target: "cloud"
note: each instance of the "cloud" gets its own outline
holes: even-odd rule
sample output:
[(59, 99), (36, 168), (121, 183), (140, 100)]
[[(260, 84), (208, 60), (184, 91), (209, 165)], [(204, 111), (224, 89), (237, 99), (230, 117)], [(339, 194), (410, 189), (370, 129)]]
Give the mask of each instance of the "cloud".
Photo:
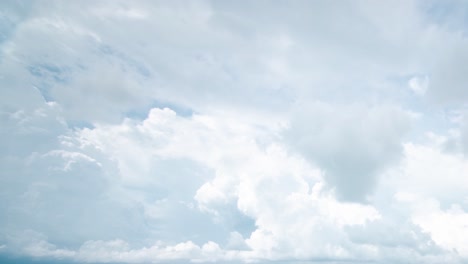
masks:
[[(467, 163), (465, 159), (459, 156), (445, 153), (437, 148), (407, 144), (405, 147), (405, 154), (407, 158), (416, 161), (406, 164), (404, 173), (409, 176), (408, 181), (408, 185), (399, 189), (401, 190), (416, 191), (425, 195), (437, 197), (440, 199), (444, 197), (452, 201), (457, 201), (456, 195), (462, 195), (457, 198), (462, 198), (466, 188), (466, 180), (462, 176), (467, 167)], [(432, 164), (429, 170), (427, 164)]]
[[(369, 206), (341, 204), (325, 193), (321, 194), (320, 171), (311, 169), (305, 161), (298, 157), (290, 157), (281, 146), (272, 145), (263, 150), (252, 140), (259, 131), (231, 120), (228, 124), (222, 119), (197, 115), (190, 117), (180, 117), (169, 109), (153, 109), (145, 120), (133, 123), (126, 121), (119, 125), (97, 127), (93, 129), (83, 128), (71, 137), (64, 138), (62, 144), (69, 147), (74, 144), (87, 154), (78, 155), (67, 152), (51, 152), (42, 157), (61, 157), (82, 163), (101, 164), (95, 168), (106, 171), (106, 167), (115, 163), (98, 160), (99, 153), (116, 162), (120, 178), (113, 178), (112, 185), (103, 191), (119, 204), (128, 203), (142, 206), (144, 214), (137, 215), (136, 221), (156, 222), (164, 221), (164, 229), (160, 231), (155, 230), (153, 234), (168, 239), (174, 236), (191, 238), (203, 244), (207, 237), (215, 238), (220, 243), (232, 246), (232, 234), (238, 230), (245, 233), (244, 242), (235, 242), (243, 249), (235, 259), (245, 260), (242, 254), (247, 254), (246, 259), (262, 259), (264, 253), (274, 259), (280, 259), (290, 255), (283, 248), (279, 254), (274, 245), (281, 243), (285, 248), (298, 247), (297, 258), (321, 257), (320, 248), (302, 247), (297, 241), (307, 241), (310, 235), (324, 238), (323, 233), (312, 224), (317, 224), (336, 234), (337, 238), (346, 236), (340, 228), (349, 225), (358, 225), (379, 217), (378, 211)], [(192, 169), (185, 174), (177, 171), (170, 177), (165, 175), (172, 166), (170, 160), (181, 160), (190, 158), (217, 172), (211, 182), (203, 184), (200, 180), (208, 177)], [(334, 245), (337, 240), (330, 240), (328, 245), (337, 249), (330, 249), (324, 256), (352, 257), (353, 253)], [(190, 236), (198, 234), (183, 227), (185, 223), (178, 218), (191, 219), (191, 227), (197, 227), (198, 231), (205, 229), (203, 239)], [(247, 217), (255, 220), (255, 228), (245, 229), (237, 225)], [(135, 156), (142, 157), (135, 153), (152, 153), (146, 161), (142, 160), (139, 166), (132, 165)], [(178, 183), (176, 176), (193, 179), (193, 184), (185, 180), (186, 189), (174, 186)], [(174, 258), (206, 259), (196, 254), (188, 256), (175, 254)], [(108, 204), (102, 204), (102, 213), (112, 213)], [(218, 249), (209, 243), (208, 250), (216, 253)], [(101, 229), (101, 235), (107, 236), (112, 233)], [(224, 259), (223, 252), (211, 257)], [(149, 196), (148, 189), (156, 190), (156, 194)], [(247, 149), (251, 153), (247, 160), (244, 154)], [(272, 222), (272, 215), (283, 215)], [(93, 231), (81, 226), (81, 232)], [(195, 201), (200, 209), (190, 207)], [(177, 166), (188, 166), (186, 160)], [(313, 192), (308, 194), (310, 186), (315, 186)], [(198, 156), (202, 148), (206, 155)], [(273, 245), (269, 246), (267, 240), (272, 240)], [(165, 159), (159, 166), (157, 160)], [(225, 160), (234, 165), (226, 166)], [(62, 172), (67, 167), (58, 167)], [(306, 228), (299, 232), (300, 225)], [(85, 159), (75, 159), (78, 157), (90, 157)], [(219, 152), (220, 148), (230, 150)], [(205, 228), (208, 223), (212, 230)], [(276, 164), (273, 171), (272, 164)]]
[[(427, 261), (430, 256), (438, 261), (448, 257), (433, 241), (445, 249), (443, 242), (422, 232), (430, 229), (416, 220), (409, 224), (404, 216), (413, 216), (411, 210), (398, 217), (390, 217), (397, 213), (378, 203), (385, 192), (378, 192), (371, 203), (367, 205), (338, 201), (325, 183), (327, 173), (299, 156), (287, 151), (287, 146), (278, 143), (275, 138), (260, 144), (255, 139), (273, 131), (282, 132), (282, 127), (259, 128), (245, 123), (244, 118), (226, 120), (221, 117), (196, 114), (188, 117), (179, 116), (173, 110), (155, 108), (150, 111), (147, 118), (141, 121), (128, 119), (117, 125), (99, 125), (93, 128), (77, 129), (63, 136), (51, 150), (44, 150), (42, 155), (32, 155), (28, 160), (35, 173), (41, 173), (39, 165), (47, 165), (49, 172), (38, 182), (28, 184), (29, 190), (13, 201), (16, 208), (32, 208), (46, 214), (10, 214), (15, 218), (46, 220), (51, 224), (24, 222), (8, 222), (7, 234), (14, 234), (26, 226), (47, 233), (49, 238), (55, 241), (69, 240), (70, 247), (59, 247), (42, 236), (39, 242), (21, 243), (15, 249), (26, 255), (74, 259), (87, 262), (113, 261), (134, 262), (177, 260), (208, 261), (248, 261), (296, 259), (365, 260), (391, 259), (401, 261), (410, 258)], [(404, 145), (406, 170), (392, 182), (376, 183), (377, 189), (387, 185), (391, 190), (405, 190), (399, 181), (409, 177), (416, 180), (426, 174), (422, 164), (435, 163), (421, 158), (426, 156), (434, 160), (445, 160), (431, 154), (438, 152), (427, 147)], [(59, 222), (74, 227), (75, 235), (57, 233), (52, 227)], [(58, 213), (66, 208), (83, 208), (88, 207), (85, 211)], [(249, 228), (239, 226), (243, 219), (252, 219)], [(447, 182), (447, 188), (464, 185), (457, 182)], [(380, 230), (388, 230), (392, 235), (379, 234)], [(87, 221), (93, 221), (93, 226), (81, 225)], [(68, 198), (63, 199), (61, 191), (66, 191)], [(374, 120), (372, 112), (365, 120)], [(453, 180), (459, 180), (454, 170)], [(136, 230), (150, 232), (145, 235)], [(395, 228), (404, 224), (405, 229)], [(152, 242), (155, 237), (163, 240)], [(459, 250), (464, 248), (455, 243)], [(454, 158), (447, 156), (447, 162)], [(184, 186), (177, 185), (183, 180)]]
[(423, 212), (416, 212), (415, 216), (413, 216), (414, 222), (421, 226), (423, 230), (431, 234), (431, 236), (436, 243), (447, 250), (455, 251), (460, 255), (465, 258), (468, 256), (468, 247), (465, 246), (467, 243), (465, 234), (468, 232), (467, 228), (465, 224), (468, 218), (468, 214), (459, 206), (461, 205), (454, 204), (446, 210), (439, 209), (436, 201), (429, 200), (420, 206), (430, 207), (434, 206), (435, 208), (429, 213), (423, 211), (427, 210), (422, 208)]
[(430, 237), (434, 244), (448, 252), (456, 251), (463, 258), (466, 254), (465, 244), (459, 234), (465, 234), (464, 226), (460, 224), (466, 216), (466, 186), (464, 176), (467, 166), (466, 158), (446, 152), (439, 146), (424, 146), (405, 143), (404, 160), (397, 169), (388, 172), (382, 184), (386, 188), (397, 190), (394, 197), (398, 208), (405, 211), (413, 225), (417, 225), (418, 229)]
[(0, 195), (0, 249), (1, 253), (53, 261), (141, 263), (155, 262), (292, 263), (296, 261), (402, 263), (464, 263), (468, 259), (466, 235), (466, 150), (468, 146), (464, 104), (465, 26), (464, 2), (433, 3), (414, 0), (385, 2), (351, 1), (336, 3), (306, 1), (262, 3), (203, 1), (190, 3), (141, 1), (59, 2), (34, 3), (20, 2), (0, 4)]
[(408, 83), (409, 88), (416, 94), (421, 96), (425, 94), (427, 90), (429, 84), (429, 80), (427, 76), (423, 76), (425, 77), (414, 77), (409, 80)]
[(401, 153), (401, 141), (409, 127), (409, 116), (397, 108), (383, 106), (368, 108), (357, 105), (344, 106), (340, 107), (321, 103), (316, 103), (308, 106), (298, 107), (298, 113), (293, 116), (289, 129), (285, 133), (286, 140), (290, 142), (292, 148), (298, 151), (312, 162), (317, 164), (325, 170), (327, 182), (332, 188), (336, 188), (338, 197), (344, 200), (359, 201), (365, 201), (373, 190), (378, 181), (378, 174), (389, 165), (398, 160)]
[(465, 84), (467, 80), (462, 68), (462, 66), (468, 55), (468, 50), (465, 49), (466, 45), (466, 39), (461, 39), (453, 43), (451, 47), (447, 48), (451, 50), (444, 53), (434, 67), (433, 72), (431, 75), (431, 81), (429, 85), (429, 92), (439, 101), (445, 103), (452, 102), (459, 103), (463, 103), (466, 99), (468, 95)]

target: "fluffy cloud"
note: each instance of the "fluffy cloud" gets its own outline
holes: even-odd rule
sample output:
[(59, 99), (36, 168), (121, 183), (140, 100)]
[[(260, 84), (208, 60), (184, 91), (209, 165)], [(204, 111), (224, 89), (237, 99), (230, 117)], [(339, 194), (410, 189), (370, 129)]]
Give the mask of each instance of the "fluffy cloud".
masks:
[(402, 263), (464, 263), (468, 258), (466, 156), (468, 132), (463, 102), (466, 98), (464, 67), (466, 42), (463, 3), (453, 2), (443, 4), (413, 0), (378, 3), (348, 0), (338, 4), (302, 1), (266, 3), (203, 1), (196, 2), (106, 1), (1, 3), (0, 19), (0, 216), (0, 254), (61, 261), (146, 263), (151, 262), (293, 262), (298, 261)]
[[(324, 188), (321, 171), (313, 168), (299, 157), (290, 156), (281, 146), (273, 145), (262, 150), (252, 139), (257, 133), (245, 126), (213, 117), (209, 118), (204, 116), (181, 117), (169, 109), (152, 109), (145, 121), (132, 123), (129, 119), (120, 125), (98, 127), (93, 129), (84, 128), (71, 137), (65, 139), (64, 145), (76, 144), (90, 156), (96, 149), (115, 161), (119, 170), (120, 179), (114, 179), (112, 183), (120, 189), (118, 195), (126, 200), (130, 198), (142, 205), (147, 219), (156, 219), (168, 221), (167, 214), (185, 215), (195, 220), (197, 213), (183, 213), (191, 207), (177, 209), (175, 202), (189, 203), (193, 196), (200, 211), (213, 215), (203, 220), (228, 226), (237, 220), (225, 221), (230, 217), (249, 217), (255, 220), (256, 229), (244, 239), (241, 234), (237, 235), (238, 244), (243, 245), (236, 258), (257, 259), (281, 259), (291, 257), (291, 251), (296, 252), (292, 256), (299, 259), (320, 258), (342, 259), (365, 258), (376, 258), (380, 249), (371, 249), (361, 239), (369, 239), (376, 243), (372, 236), (374, 231), (360, 239), (354, 238), (352, 227), (370, 229), (381, 216), (374, 207), (365, 205), (340, 203)], [(209, 179), (209, 177), (192, 172), (185, 174), (175, 170), (173, 175), (164, 175), (169, 172), (167, 167), (159, 173), (157, 160), (168, 159), (192, 159), (209, 168), (205, 172), (215, 171), (214, 178), (204, 184), (193, 180), (192, 184), (186, 180), (183, 188), (175, 186), (178, 182), (176, 177)], [(423, 244), (431, 239), (421, 234), (415, 237), (409, 232), (388, 240), (405, 241), (405, 235), (421, 240)], [(180, 229), (182, 223), (173, 222), (172, 226), (165, 224), (165, 231)], [(149, 187), (159, 193), (159, 197), (148, 196), (144, 190)], [(186, 255), (182, 254), (173, 258), (201, 258), (198, 254)], [(224, 260), (226, 252), (220, 249), (216, 257)], [(233, 229), (231, 229), (227, 246), (231, 243)], [(129, 166), (137, 162), (134, 157), (140, 157), (138, 166)], [(146, 159), (137, 153), (147, 153)], [(230, 210), (238, 211), (237, 216), (232, 214)], [(222, 243), (223, 238), (212, 236)], [(249, 158), (244, 157), (246, 152), (250, 153)], [(388, 228), (379, 224), (376, 228)], [(198, 156), (202, 148), (204, 155)], [(198, 225), (192, 221), (192, 227)], [(239, 228), (235, 224), (230, 228)], [(125, 252), (130, 249), (118, 249)], [(136, 193), (133, 188), (140, 188)], [(412, 250), (412, 243), (407, 247)], [(146, 257), (151, 253), (142, 254)], [(369, 230), (361, 233), (368, 234)], [(211, 236), (206, 232), (205, 237)]]
[[(37, 164), (48, 164), (50, 172), (43, 177), (44, 183), (31, 182), (27, 192), (21, 194), (22, 200), (16, 200), (15, 207), (24, 210), (30, 207), (48, 216), (32, 215), (35, 220), (46, 219), (51, 224), (65, 222), (70, 226), (76, 225), (75, 230), (87, 241), (74, 250), (56, 246), (43, 237), (38, 240), (23, 237), (20, 244), (10, 235), (27, 226), (48, 234), (48, 239), (59, 241), (71, 237), (53, 231), (51, 225), (7, 222), (8, 248), (28, 255), (75, 259), (88, 262), (112, 261), (139, 262), (190, 259), (194, 261), (250, 261), (296, 259), (365, 260), (392, 259), (399, 262), (409, 257), (429, 261), (427, 255), (437, 260), (448, 258), (447, 254), (436, 245), (447, 248), (439, 238), (427, 235), (423, 230), (432, 234), (431, 222), (423, 222), (410, 210), (399, 217), (395, 217), (398, 213), (376, 202), (372, 205), (339, 202), (330, 188), (325, 188), (326, 173), (300, 157), (288, 152), (286, 146), (276, 143), (277, 138), (260, 144), (254, 139), (263, 137), (266, 131), (282, 131), (283, 127), (255, 128), (244, 121), (199, 115), (184, 118), (168, 108), (151, 110), (147, 118), (141, 121), (126, 120), (118, 125), (99, 125), (94, 128), (82, 128), (62, 137), (57, 149), (30, 156), (30, 166)], [(407, 192), (398, 181), (404, 176), (417, 180), (425, 174), (419, 156), (438, 151), (409, 145), (404, 150), (406, 168), (403, 174), (383, 179), (392, 180), (387, 186)], [(118, 219), (130, 220), (130, 215), (120, 214), (123, 206), (133, 211), (131, 227), (151, 231), (150, 236), (138, 234), (123, 227), (130, 226)], [(74, 188), (62, 190), (68, 192), (67, 199), (54, 202), (62, 193), (53, 190), (67, 183)], [(58, 214), (67, 207), (87, 209), (76, 214)], [(92, 227), (81, 224), (100, 214), (104, 220), (94, 219)], [(86, 182), (85, 174), (93, 174), (96, 182)], [(75, 189), (90, 200), (76, 199)], [(55, 177), (65, 173), (69, 178), (62, 182)], [(134, 235), (145, 241), (142, 248), (132, 246), (140, 244)], [(174, 236), (178, 240), (169, 244), (160, 240), (151, 242), (155, 238), (173, 242)], [(132, 243), (122, 240), (111, 240), (111, 237), (123, 237)], [(459, 182), (447, 182), (447, 189)], [(454, 244), (463, 251), (462, 241)], [(405, 229), (395, 227), (400, 223), (405, 223)], [(82, 170), (89, 166), (98, 172)], [(414, 222), (406, 222), (405, 215), (412, 218)], [(396, 251), (401, 251), (399, 257), (391, 256)], [(191, 228), (183, 228), (189, 220)], [(105, 240), (91, 239), (96, 237), (109, 238)], [(109, 216), (115, 218), (109, 226)], [(68, 242), (71, 247), (80, 240), (73, 242)], [(378, 233), (388, 229), (389, 234)], [(458, 180), (456, 170), (452, 176)]]

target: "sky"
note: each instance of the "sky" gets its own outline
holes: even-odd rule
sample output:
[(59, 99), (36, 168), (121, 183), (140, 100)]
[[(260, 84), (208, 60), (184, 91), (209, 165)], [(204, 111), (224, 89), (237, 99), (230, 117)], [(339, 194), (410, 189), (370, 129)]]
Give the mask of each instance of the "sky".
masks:
[(192, 263), (327, 264), (468, 263), (468, 1), (457, 0), (437, 1), (430, 0), (250, 1), (205, 0), (145, 1), (103, 0), (99, 1), (0, 1), (0, 263)]

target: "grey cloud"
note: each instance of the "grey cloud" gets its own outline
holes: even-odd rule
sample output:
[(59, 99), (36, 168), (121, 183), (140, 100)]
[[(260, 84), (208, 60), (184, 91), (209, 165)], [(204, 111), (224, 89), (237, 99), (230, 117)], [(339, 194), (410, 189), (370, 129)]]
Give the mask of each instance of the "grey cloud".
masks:
[(435, 102), (446, 104), (453, 103), (463, 104), (468, 98), (468, 89), (467, 84), (468, 80), (468, 76), (465, 64), (468, 58), (468, 41), (463, 38), (451, 45), (453, 47), (446, 47), (450, 50), (443, 52), (433, 68), (429, 80), (429, 94)]
[[(21, 22), (9, 40), (14, 55), (38, 78), (33, 83), (64, 107), (65, 116), (74, 119), (93, 119), (97, 121), (117, 121), (128, 111), (147, 106), (154, 100), (165, 100), (202, 109), (209, 103), (211, 109), (224, 104), (239, 105), (276, 111), (287, 108), (296, 96), (319, 94), (324, 97), (332, 90), (336, 90), (351, 79), (361, 82), (368, 82), (385, 71), (396, 75), (408, 56), (400, 55), (387, 42), (389, 37), (399, 40), (404, 33), (404, 27), (396, 27), (384, 38), (375, 33), (370, 37), (365, 28), (387, 30), (382, 21), (373, 17), (380, 9), (375, 6), (366, 9), (363, 4), (346, 2), (341, 6), (325, 3), (299, 2), (266, 6), (256, 3), (247, 10), (240, 5), (223, 2), (166, 3), (136, 2), (118, 5), (113, 2), (105, 2), (95, 5), (82, 1), (79, 8), (73, 2), (69, 5), (49, 4), (47, 8), (37, 5), (33, 6), (34, 14)], [(396, 63), (377, 65), (373, 61), (398, 58)], [(400, 5), (392, 13), (407, 7), (409, 13), (415, 12), (412, 4)], [(283, 22), (272, 19), (271, 13), (287, 17)], [(328, 76), (326, 88), (322, 90), (324, 76)], [(332, 14), (340, 19), (336, 21), (323, 14)], [(344, 27), (344, 25), (357, 24), (363, 27)], [(369, 41), (373, 43), (374, 50), (367, 48)], [(381, 57), (390, 52), (396, 56)], [(35, 38), (34, 44), (29, 41), (30, 36)], [(44, 70), (44, 66), (58, 71)], [(347, 45), (336, 45), (344, 41)], [(50, 17), (51, 9), (55, 15)], [(408, 24), (415, 22), (409, 19)]]
[[(61, 105), (67, 118), (74, 120), (117, 122), (129, 111), (145, 109), (154, 101), (167, 101), (202, 108), (205, 103), (215, 104), (222, 103), (275, 105), (280, 108), (286, 101), (280, 99), (287, 93), (264, 84), (265, 79), (276, 79), (266, 68), (264, 60), (273, 52), (272, 48), (264, 49), (262, 43), (257, 42), (250, 45), (251, 41), (210, 21), (214, 12), (210, 5), (202, 2), (185, 4), (135, 2), (131, 4), (102, 3), (95, 6), (83, 1), (78, 9), (73, 2), (66, 6), (51, 2), (46, 9), (39, 5), (32, 5), (33, 14), (20, 21), (8, 40), (9, 58), (17, 58), (16, 63), (29, 70), (29, 74), (25, 72), (17, 72), (19, 77), (31, 79), (31, 84), (36, 86), (48, 100), (55, 101)], [(241, 78), (238, 73), (246, 69)], [(30, 42), (29, 38), (35, 38), (34, 43)], [(187, 43), (186, 38), (190, 38), (192, 42)], [(55, 15), (50, 17), (51, 9)]]
[(340, 107), (317, 103), (313, 103), (309, 106), (305, 105), (299, 108), (293, 117), (290, 126), (284, 136), (293, 148), (301, 153), (312, 162), (318, 164), (325, 172), (325, 177), (329, 185), (336, 188), (338, 197), (344, 200), (357, 201), (365, 201), (367, 196), (371, 194), (378, 181), (378, 176), (380, 172), (399, 158), (402, 150), (401, 143), (404, 135), (409, 127), (409, 117), (401, 110), (395, 108), (382, 106), (370, 108), (354, 105)]
[[(193, 2), (189, 4), (140, 1), (131, 3), (102, 2), (98, 4), (80, 0), (80, 8), (74, 2), (66, 5), (51, 3), (46, 7), (32, 4), (29, 16), (22, 16), (8, 41), (12, 56), (17, 57), (26, 68), (33, 69), (30, 74), (21, 73), (22, 79), (43, 72), (33, 83), (64, 108), (66, 116), (73, 119), (88, 119), (117, 122), (129, 111), (148, 109), (153, 101), (169, 101), (197, 109), (212, 109), (227, 104), (278, 112), (289, 107), (295, 98), (309, 96), (329, 99), (331, 91), (366, 101), (381, 91), (372, 84), (417, 73), (431, 75), (431, 87), (452, 87), (451, 98), (456, 98), (463, 93), (462, 71), (456, 62), (448, 62), (448, 67), (442, 62), (445, 56), (457, 58), (458, 51), (453, 57), (447, 50), (464, 45), (463, 40), (450, 33), (445, 33), (442, 28), (431, 29), (418, 1), (403, 1), (387, 5), (347, 1), (338, 6), (334, 4), (302, 1), (292, 3), (280, 2), (275, 5), (252, 3), (249, 9), (243, 8), (244, 3), (210, 2)], [(374, 92), (361, 93), (355, 83), (366, 86)], [(55, 73), (38, 69), (38, 65), (59, 69)], [(440, 56), (428, 56), (433, 49), (444, 50)], [(446, 89), (433, 88), (436, 98)], [(279, 21), (269, 14), (281, 15), (283, 19)], [(396, 22), (393, 18), (402, 13), (401, 19)], [(440, 38), (449, 39), (448, 43), (440, 42)], [(34, 36), (34, 44), (28, 40)], [(345, 85), (350, 89), (341, 89)]]
[[(419, 227), (406, 220), (399, 219), (397, 222), (390, 215), (383, 219), (368, 223), (366, 225), (362, 226), (347, 227), (346, 229), (351, 240), (356, 243), (361, 244), (378, 245), (385, 249), (398, 248), (407, 248), (423, 255), (428, 254), (437, 254), (443, 251), (432, 240), (428, 234), (422, 232)], [(398, 222), (398, 225), (394, 224)]]

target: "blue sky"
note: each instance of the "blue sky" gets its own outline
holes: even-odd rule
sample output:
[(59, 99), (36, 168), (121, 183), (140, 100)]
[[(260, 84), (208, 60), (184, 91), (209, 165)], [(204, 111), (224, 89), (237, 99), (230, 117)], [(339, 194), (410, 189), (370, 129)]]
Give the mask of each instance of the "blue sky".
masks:
[(103, 1), (1, 1), (0, 13), (0, 262), (10, 263), (444, 263), (468, 263), (468, 40), (467, 36), (468, 4), (464, 1), (202, 1)]

